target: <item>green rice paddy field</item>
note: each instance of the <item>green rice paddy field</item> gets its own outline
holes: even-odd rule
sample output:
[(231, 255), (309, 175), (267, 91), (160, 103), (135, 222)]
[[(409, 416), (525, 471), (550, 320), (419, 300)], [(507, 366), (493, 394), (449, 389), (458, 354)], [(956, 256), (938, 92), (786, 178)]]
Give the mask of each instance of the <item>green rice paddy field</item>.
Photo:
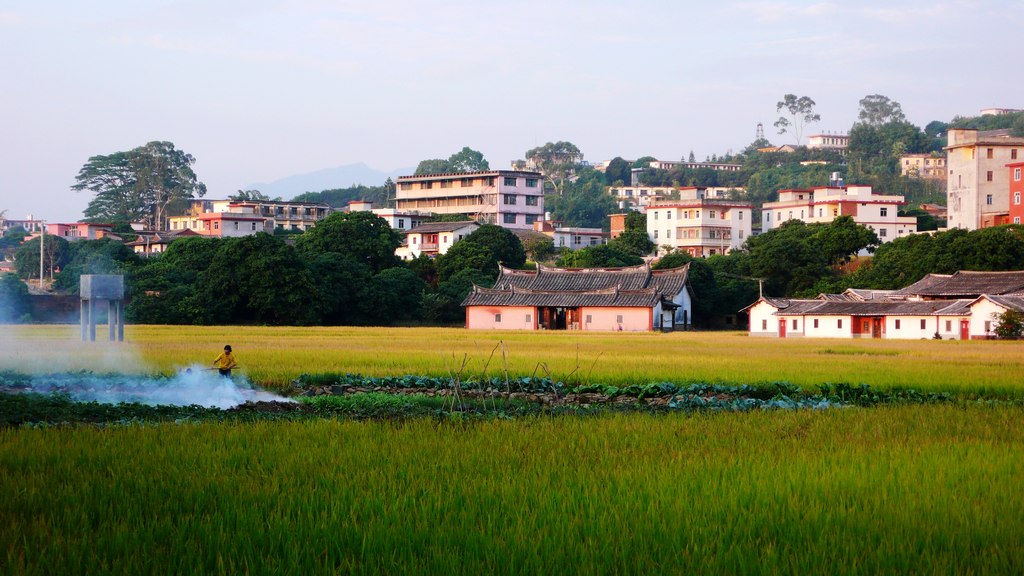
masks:
[(4, 341), (0, 369), (168, 371), (193, 362), (207, 363), (228, 342), (253, 380), (282, 388), (300, 373), (443, 374), (454, 364), (468, 374), (535, 373), (595, 383), (643, 383), (654, 381), (792, 382), (807, 387), (826, 381), (955, 393), (957, 400), (943, 404), (739, 413), (637, 413), (480, 420), (422, 418), (396, 421), (313, 420), (0, 429), (0, 572), (52, 574), (117, 573), (455, 573), (791, 573), (1024, 573), (1024, 424), (1022, 344), (991, 342), (770, 341), (734, 334), (512, 334), (430, 329), (128, 327), (129, 347), (80, 346), (66, 327), (31, 327)]

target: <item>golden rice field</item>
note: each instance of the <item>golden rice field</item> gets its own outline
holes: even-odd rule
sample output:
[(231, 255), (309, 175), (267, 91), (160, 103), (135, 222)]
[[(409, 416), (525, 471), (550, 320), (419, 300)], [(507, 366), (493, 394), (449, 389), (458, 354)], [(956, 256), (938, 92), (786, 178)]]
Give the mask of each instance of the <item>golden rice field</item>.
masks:
[(742, 332), (617, 333), (470, 331), (456, 328), (127, 326), (125, 345), (80, 344), (76, 326), (28, 326), (8, 329), (8, 337), (0, 338), (0, 349), (8, 348), (0, 359), (0, 369), (40, 370), (85, 369), (136, 372), (171, 372), (188, 364), (209, 364), (225, 343), (233, 346), (243, 372), (253, 381), (269, 387), (283, 386), (302, 373), (345, 372), (374, 376), (397, 375), (444, 375), (461, 372), (464, 377), (499, 374), (548, 376), (568, 382), (629, 383), (707, 381), (751, 384), (781, 380), (808, 387), (825, 382), (865, 383), (883, 389), (904, 388), (972, 394), (1018, 395), (1024, 393), (1024, 342), (978, 341), (786, 340), (751, 338)]

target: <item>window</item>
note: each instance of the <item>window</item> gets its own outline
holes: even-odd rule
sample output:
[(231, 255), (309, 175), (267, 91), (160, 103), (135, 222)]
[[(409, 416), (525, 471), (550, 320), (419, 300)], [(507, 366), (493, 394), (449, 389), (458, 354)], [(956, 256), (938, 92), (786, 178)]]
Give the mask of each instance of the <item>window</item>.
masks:
[(503, 203), (506, 205), (516, 205), (517, 203), (516, 195), (510, 194), (503, 194)]
[(465, 188), (466, 187), (472, 187), (473, 183), (473, 179), (469, 178), (467, 178), (461, 180), (461, 187)]
[(495, 181), (495, 177), (488, 177), (486, 178), (482, 178), (481, 181), (482, 185), (485, 186), (489, 187), (494, 186)]
[(538, 215), (533, 215), (527, 214), (529, 215), (525, 215), (525, 223), (529, 225), (530, 225), (534, 224), (537, 220), (538, 219)]
[(864, 320), (863, 323), (863, 332), (868, 333), (866, 332), (870, 332), (870, 321), (868, 320)]
[(819, 208), (818, 212), (818, 216), (821, 217), (823, 217), (823, 209), (821, 208)]
[(838, 329), (842, 329), (843, 327), (843, 321), (842, 319), (838, 319), (837, 322), (837, 327)]
[(399, 184), (399, 188), (402, 190), (411, 190), (412, 188), (412, 183), (406, 182), (404, 182)]
[(791, 326), (793, 330), (796, 330), (798, 325), (798, 321), (796, 319), (792, 319), (791, 322)]
[(1014, 204), (1018, 206), (1021, 202), (1021, 192), (1018, 191), (1014, 193)]
[(1014, 219), (1013, 223), (1016, 224), (1021, 224), (1021, 219), (1018, 215), (1017, 217), (1014, 217)]
[(431, 189), (433, 186), (433, 182), (421, 182), (420, 185), (420, 189)]
[[(744, 212), (740, 211), (738, 213), (738, 220), (743, 220), (743, 213)], [(769, 219), (770, 217), (770, 212), (769, 214)]]
[(659, 238), (659, 230), (654, 230), (654, 238), (657, 239)]
[(987, 148), (987, 150), (986, 155), (987, 159), (992, 159), (994, 153), (993, 148)]
[(591, 237), (590, 240), (590, 245), (592, 246), (596, 246), (598, 243), (598, 238), (596, 237)]
[(712, 219), (716, 218), (716, 211), (710, 209), (708, 218)]
[(590, 314), (586, 315), (585, 322), (589, 324), (590, 323), (592, 322), (592, 315), (588, 315)]
[(512, 213), (504, 213), (503, 216), (503, 222), (506, 224), (516, 224), (516, 214)]
[(738, 235), (739, 239), (743, 239), (744, 237), (744, 231), (742, 230), (740, 230)]
[(762, 331), (766, 331), (767, 329), (767, 321), (766, 319), (762, 319)]
[(214, 224), (214, 229), (217, 230), (219, 229), (219, 224), (221, 224), (217, 221), (215, 221)]
[(945, 330), (946, 332), (950, 332), (951, 330), (951, 322), (950, 320), (946, 320), (945, 325)]
[(538, 180), (535, 178), (526, 178), (526, 187), (531, 188), (536, 188), (538, 184)]
[(234, 229), (237, 230), (239, 229), (239, 224), (237, 221), (233, 223), (234, 225)]
[(895, 319), (894, 324), (895, 329), (899, 330), (901, 327), (901, 320), (899, 319)]
[(514, 177), (504, 177), (503, 182), (505, 186), (512, 186), (512, 187), (516, 186), (516, 178)]
[(403, 229), (405, 228), (404, 221), (404, 219), (398, 219), (398, 228)]
[(832, 213), (833, 217), (839, 216), (838, 215), (838, 210), (837, 208), (833, 208)]
[(878, 230), (878, 233), (881, 238), (887, 237), (887, 229), (883, 228), (882, 228)]
[(1013, 148), (1015, 149), (1011, 149), (1011, 157), (1010, 155), (1011, 160), (1013, 160), (1017, 159), (1017, 149)]
[(1022, 176), (1022, 169), (1018, 167), (1014, 169), (1014, 181), (1020, 181)]
[(531, 323), (532, 321), (532, 315), (530, 314), (526, 314), (524, 319), (527, 324)]
[(986, 181), (991, 182), (993, 181), (993, 171), (987, 171), (986, 176)]
[(659, 213), (656, 211), (654, 211), (654, 220), (658, 220), (659, 216)]
[(501, 315), (500, 313), (496, 313), (494, 316), (494, 319), (495, 323), (500, 323), (501, 321)]
[(251, 224), (251, 230), (255, 231), (257, 229), (256, 227), (256, 223), (254, 222), (252, 223)]
[(926, 329), (926, 321), (925, 319), (921, 319), (920, 322), (920, 329), (922, 330)]
[(880, 210), (880, 216), (882, 217), (886, 217), (888, 213), (888, 211), (887, 207), (881, 207)]
[(802, 209), (800, 212), (800, 219), (804, 219), (805, 215), (805, 211)]
[(528, 206), (537, 206), (538, 204), (538, 198), (540, 197), (534, 196), (526, 196), (525, 199), (525, 204)]
[(992, 205), (993, 201), (993, 196), (992, 194), (988, 194), (986, 197), (986, 204), (988, 205)]
[(813, 322), (813, 326), (816, 330), (819, 326), (819, 321), (818, 319), (814, 319)]
[(623, 320), (623, 315), (617, 315), (616, 318), (616, 322), (620, 324), (623, 323), (624, 319)]
[(666, 238), (672, 238), (672, 231), (673, 230), (670, 229), (666, 230)]
[(991, 321), (985, 321), (984, 324), (984, 332), (987, 334), (991, 332)]

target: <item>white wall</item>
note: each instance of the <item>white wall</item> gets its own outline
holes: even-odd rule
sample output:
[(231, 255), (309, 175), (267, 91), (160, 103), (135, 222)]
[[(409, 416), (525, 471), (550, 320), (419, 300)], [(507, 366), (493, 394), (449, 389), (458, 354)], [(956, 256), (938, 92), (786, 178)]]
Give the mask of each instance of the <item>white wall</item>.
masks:
[[(852, 338), (852, 323), (853, 319), (849, 316), (805, 316), (804, 320), (806, 324), (804, 331), (806, 337), (825, 338)], [(788, 330), (792, 324), (787, 325)], [(817, 321), (817, 327), (814, 326)]]
[[(936, 316), (886, 316), (885, 321), (885, 338), (890, 339), (932, 339), (936, 331)], [(957, 331), (959, 326), (958, 318), (950, 325)], [(941, 316), (938, 321), (940, 330), (944, 322)], [(899, 328), (895, 327), (899, 321)], [(925, 326), (922, 328), (922, 321)]]
[[(1007, 310), (1005, 308), (994, 303), (987, 299), (983, 298), (971, 306), (971, 312), (969, 334), (972, 339), (977, 338), (994, 337), (994, 329), (998, 322), (998, 316)], [(987, 321), (989, 330), (985, 331)]]
[(646, 331), (651, 330), (651, 309), (645, 308), (584, 307), (580, 309), (581, 316), (581, 329), (593, 331), (625, 331), (629, 332)]
[(778, 337), (778, 317), (772, 315), (778, 309), (764, 301), (760, 301), (749, 309), (749, 336)]

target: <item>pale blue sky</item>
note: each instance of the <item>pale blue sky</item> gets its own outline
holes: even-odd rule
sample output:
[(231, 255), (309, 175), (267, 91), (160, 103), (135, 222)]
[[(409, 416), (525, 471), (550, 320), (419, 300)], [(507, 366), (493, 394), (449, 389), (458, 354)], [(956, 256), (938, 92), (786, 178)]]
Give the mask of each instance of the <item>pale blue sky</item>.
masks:
[(195, 169), (217, 199), (247, 184), (362, 161), (383, 171), (413, 165), (423, 158), (446, 157), (466, 145), (482, 151), (494, 167), (504, 168), (531, 147), (553, 140), (572, 140), (590, 161), (646, 155), (675, 160), (693, 150), (698, 157), (740, 149), (753, 140), (758, 120), (776, 144), (791, 138), (774, 134), (775, 104), (785, 92), (813, 97), (823, 120), (809, 131), (846, 131), (856, 118), (858, 99), (877, 92), (901, 102), (909, 120), (921, 126), (934, 119), (976, 114), (982, 107), (1024, 107), (1024, 83), (1019, 76), (1024, 1), (891, 1), (816, 2), (757, 0), (747, 2), (601, 1), (382, 0), (377, 2), (310, 0), (198, 0), (63, 2), (0, 0), (0, 105), (4, 114), (0, 134), (0, 206), (13, 218), (32, 213), (53, 222), (76, 220), (90, 197), (67, 189), (87, 157), (131, 148), (152, 140), (169, 140), (198, 159)]

